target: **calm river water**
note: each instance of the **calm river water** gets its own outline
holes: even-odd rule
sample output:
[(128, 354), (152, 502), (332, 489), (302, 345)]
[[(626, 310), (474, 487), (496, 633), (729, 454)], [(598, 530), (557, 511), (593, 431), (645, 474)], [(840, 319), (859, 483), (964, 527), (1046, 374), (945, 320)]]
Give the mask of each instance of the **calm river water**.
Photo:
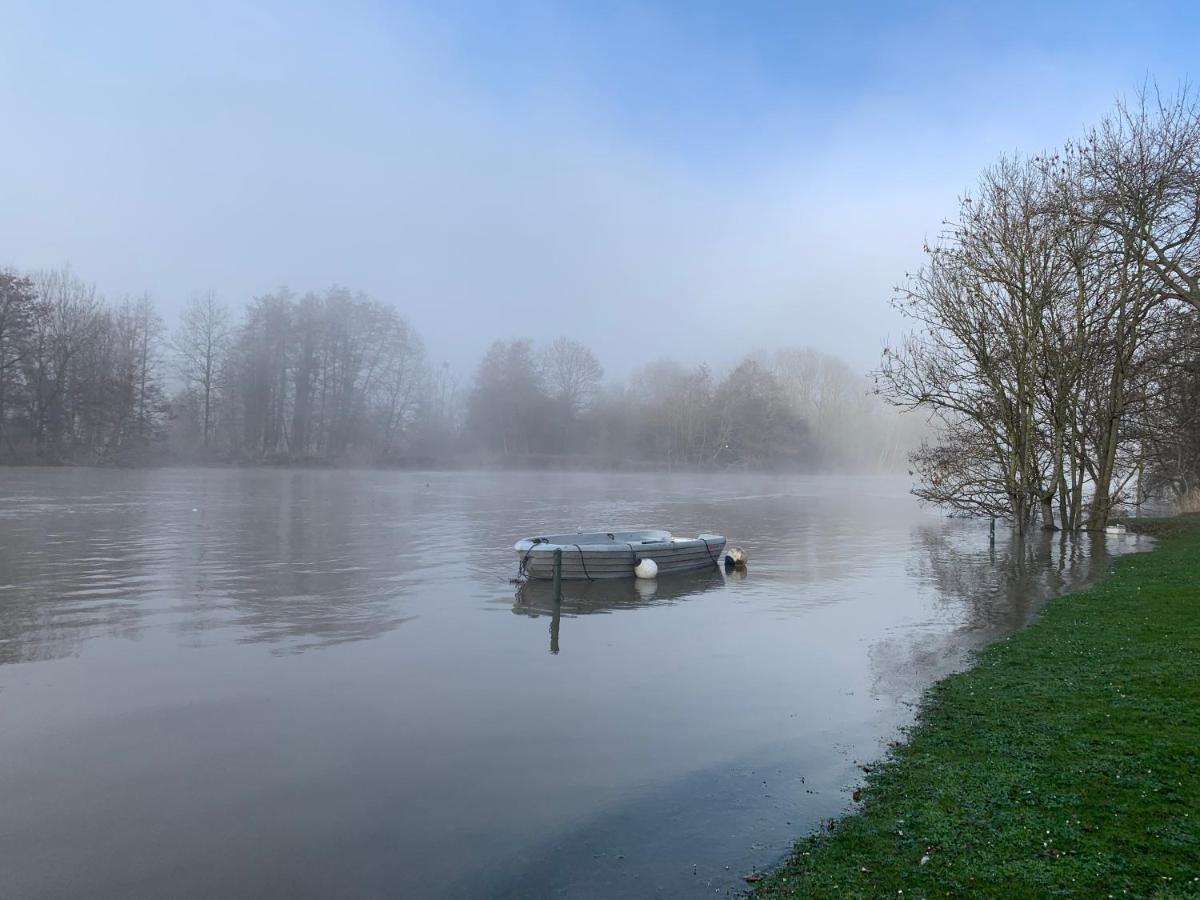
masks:
[[(970, 650), (1027, 622), (1046, 598), (1082, 583), (1115, 553), (1139, 548), (1133, 536), (1064, 541), (1040, 536), (1018, 545), (1000, 528), (991, 547), (986, 524), (952, 521), (917, 506), (902, 481), (847, 478), (241, 470), (0, 470), (0, 895), (17, 897), (677, 897), (737, 894), (745, 874), (778, 861), (796, 836), (847, 807), (860, 762), (878, 757), (913, 715), (913, 703), (933, 679), (962, 665)], [(627, 525), (719, 531), (750, 552), (749, 572), (736, 580), (713, 571), (646, 584), (570, 585), (559, 617), (545, 590), (515, 588), (512, 542), (528, 534)]]

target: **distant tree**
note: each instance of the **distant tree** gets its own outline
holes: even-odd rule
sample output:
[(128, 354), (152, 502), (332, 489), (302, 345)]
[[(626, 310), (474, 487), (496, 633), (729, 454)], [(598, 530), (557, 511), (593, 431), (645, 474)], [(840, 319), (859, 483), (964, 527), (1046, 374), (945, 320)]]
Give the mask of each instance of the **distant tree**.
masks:
[(531, 341), (519, 340), (493, 342), (478, 367), (468, 405), (467, 431), (480, 447), (507, 454), (527, 454), (539, 448), (548, 399), (544, 389), (541, 374), (534, 358)]
[(291, 319), (292, 333), (290, 337), (293, 347), (292, 386), (293, 384), (290, 451), (295, 457), (306, 458), (315, 452), (314, 444), (322, 436), (314, 433), (314, 404), (318, 378), (322, 368), (321, 348), (327, 333), (327, 311), (321, 298), (314, 294), (306, 294), (296, 305)]
[(912, 443), (904, 436), (902, 418), (875, 394), (871, 380), (836, 356), (806, 347), (782, 349), (759, 357), (762, 363), (778, 380), (793, 413), (804, 422), (809, 435), (808, 462), (848, 470), (884, 470), (894, 467), (903, 457), (903, 447)]
[(639, 461), (643, 456), (644, 439), (642, 434), (643, 418), (637, 399), (636, 392), (624, 383), (614, 383), (601, 388), (590, 404), (580, 428), (588, 435), (589, 447), (594, 458), (604, 464), (618, 466)]
[(712, 373), (707, 364), (688, 368), (667, 359), (644, 367), (636, 372), (631, 382), (632, 396), (639, 408), (642, 450), (646, 457), (670, 468), (712, 465), (720, 445), (719, 425), (714, 404), (714, 383)]
[(592, 351), (578, 342), (560, 336), (542, 353), (542, 369), (547, 390), (554, 403), (558, 420), (558, 452), (566, 452), (570, 430), (599, 390), (603, 376), (603, 368)]
[[(463, 393), (446, 363), (430, 371), (419, 336), (395, 308), (340, 287), (298, 296), (285, 289), (253, 299), (237, 322), (211, 291), (193, 296), (164, 350), (160, 318), (149, 296), (110, 305), (66, 269), (28, 279), (7, 271), (0, 280), (0, 446), (10, 458), (99, 463), (142, 459), (169, 422), (171, 448), (180, 453), (216, 448), (253, 462), (301, 460), (379, 462), (442, 458), (468, 448), (516, 456), (551, 453), (575, 455), (578, 464), (680, 467), (794, 467), (812, 463), (814, 445), (806, 420), (818, 408), (831, 424), (850, 419), (860, 384), (844, 365), (831, 357), (746, 361), (719, 380), (706, 365), (688, 366), (666, 361), (647, 366), (626, 383), (602, 386), (604, 370), (593, 352), (579, 342), (560, 337), (538, 353), (528, 340), (496, 341), (480, 363), (469, 390)], [(170, 363), (182, 384), (169, 407), (163, 401), (165, 365)], [(815, 359), (814, 376), (794, 377)]]
[(448, 362), (442, 362), (438, 367), (424, 371), (416, 404), (412, 414), (411, 433), (408, 445), (414, 457), (429, 459), (446, 457), (453, 453), (463, 439), (460, 433), (462, 425), (461, 400), (458, 382)]
[(27, 415), (36, 454), (39, 458), (54, 462), (66, 461), (77, 446), (85, 441), (78, 440), (79, 413), (84, 409), (80, 393), (73, 389), (82, 382), (76, 378), (78, 358), (94, 341), (99, 334), (104, 306), (94, 287), (75, 277), (68, 268), (37, 273), (33, 279), (38, 299), (34, 310), (30, 348), (22, 363), (26, 395)]
[[(255, 299), (237, 328), (227, 328), (225, 315), (214, 315), (204, 300), (178, 339), (183, 370), (191, 373), (197, 399), (204, 396), (206, 384), (211, 401), (210, 441), (215, 430), (234, 452), (253, 459), (291, 460), (306, 459), (367, 462), (394, 457), (412, 425), (426, 378), (423, 346), (419, 336), (395, 309), (341, 287), (297, 297), (285, 289)], [(201, 403), (188, 401), (179, 406), (201, 408)], [(225, 414), (214, 414), (218, 398)]]
[(17, 401), (16, 391), (23, 386), (20, 365), (33, 350), (31, 342), (37, 297), (33, 283), (30, 279), (10, 270), (0, 269), (0, 454), (10, 439), (6, 429), (11, 404)]
[(210, 447), (214, 430), (218, 395), (218, 380), (225, 365), (233, 334), (229, 311), (211, 290), (194, 297), (184, 311), (180, 326), (172, 340), (178, 373), (184, 384), (198, 396), (202, 445), (206, 450)]
[(162, 348), (164, 324), (148, 294), (143, 294), (138, 300), (128, 305), (127, 312), (134, 330), (135, 371), (136, 383), (136, 435), (146, 443), (157, 434), (159, 418), (164, 405), (164, 395), (161, 381), (162, 371)]
[[(381, 363), (374, 405), (379, 424), (380, 436), (380, 453), (387, 459), (400, 449), (400, 442), (414, 424), (423, 395), (433, 386), (426, 367), (424, 345), (419, 336), (406, 320), (393, 310), (384, 308), (379, 311), (380, 325), (378, 336), (380, 340)], [(436, 386), (443, 398), (447, 385), (441, 384)]]
[(753, 360), (744, 360), (717, 387), (713, 398), (718, 425), (712, 459), (713, 464), (735, 465), (748, 468), (767, 468), (802, 465), (812, 459), (804, 423), (792, 409), (782, 384), (772, 373)]
[(598, 390), (605, 371), (592, 351), (580, 343), (560, 336), (543, 352), (543, 370), (547, 387), (551, 396), (557, 400), (574, 415), (580, 413)]
[(240, 399), (241, 433), (234, 438), (234, 445), (251, 458), (285, 458), (289, 451), (288, 409), (291, 398), (291, 367), (293, 359), (293, 295), (284, 287), (275, 292), (255, 298), (247, 309), (244, 321), (233, 347), (229, 381), (235, 386)]
[(1200, 512), (1200, 363), (1200, 316), (1176, 314), (1170, 332), (1163, 336), (1160, 364), (1155, 373), (1157, 381), (1149, 391), (1150, 400), (1134, 423), (1135, 438), (1145, 451), (1146, 480), (1139, 495), (1139, 500), (1148, 493), (1162, 489), (1182, 505)]
[(161, 377), (161, 350), (162, 322), (147, 295), (137, 300), (126, 299), (117, 307), (106, 307), (101, 314), (95, 335), (80, 357), (78, 384), (72, 390), (88, 400), (80, 415), (80, 452), (100, 462), (143, 458), (158, 434), (164, 404)]

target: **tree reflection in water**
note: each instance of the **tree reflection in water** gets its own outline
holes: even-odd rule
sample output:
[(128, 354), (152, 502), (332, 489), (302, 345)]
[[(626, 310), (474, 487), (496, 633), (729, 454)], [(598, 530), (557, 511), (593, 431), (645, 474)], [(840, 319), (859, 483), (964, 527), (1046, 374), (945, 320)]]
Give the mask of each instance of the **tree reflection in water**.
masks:
[(1106, 572), (1112, 556), (1147, 548), (1147, 541), (1131, 535), (1116, 538), (1099, 533), (1034, 532), (1022, 537), (1003, 530), (990, 542), (979, 529), (928, 526), (916, 532), (918, 551), (909, 558), (908, 575), (926, 587), (933, 603), (933, 616), (896, 637), (878, 642), (869, 650), (875, 675), (874, 694), (904, 701), (914, 701), (929, 683), (966, 666), (974, 652), (989, 643), (1028, 624), (1049, 599), (1084, 588)]

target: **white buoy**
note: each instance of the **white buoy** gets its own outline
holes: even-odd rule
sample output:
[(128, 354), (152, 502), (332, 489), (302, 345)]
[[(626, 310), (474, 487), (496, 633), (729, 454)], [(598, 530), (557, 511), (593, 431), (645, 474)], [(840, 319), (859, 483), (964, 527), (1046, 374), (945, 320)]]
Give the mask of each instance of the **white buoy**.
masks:
[(658, 571), (658, 566), (654, 560), (647, 558), (643, 558), (638, 561), (634, 569), (635, 577), (642, 579), (652, 579), (656, 578)]
[(747, 557), (745, 552), (742, 548), (736, 547), (731, 547), (725, 550), (724, 557), (726, 568), (742, 568), (745, 566)]

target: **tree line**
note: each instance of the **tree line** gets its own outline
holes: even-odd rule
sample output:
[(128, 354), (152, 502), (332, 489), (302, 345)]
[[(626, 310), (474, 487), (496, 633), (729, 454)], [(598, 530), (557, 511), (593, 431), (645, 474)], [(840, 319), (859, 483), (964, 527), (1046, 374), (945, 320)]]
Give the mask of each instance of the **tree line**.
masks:
[(1102, 529), (1120, 503), (1139, 502), (1158, 489), (1191, 503), (1200, 484), (1200, 111), (1186, 90), (1169, 98), (1148, 90), (1125, 102), (1081, 138), (1049, 153), (1004, 158), (985, 171), (937, 242), (926, 247), (926, 264), (898, 290), (894, 303), (916, 326), (898, 345), (885, 350), (877, 381), (881, 395), (903, 408), (924, 410), (937, 426), (936, 437), (910, 455), (919, 497), (961, 513), (1010, 518), (1019, 531), (1037, 523), (1049, 529)]
[(569, 465), (609, 468), (803, 469), (826, 465), (847, 470), (883, 470), (903, 462), (913, 429), (874, 397), (869, 381), (835, 358), (806, 348), (755, 354), (719, 375), (711, 367), (659, 360), (620, 380), (607, 379), (597, 356), (582, 343), (562, 337), (542, 347), (520, 338), (494, 342), (465, 386), (445, 365), (430, 365), (420, 336), (395, 308), (342, 288), (298, 295), (283, 289), (255, 298), (237, 313), (210, 292), (194, 296), (170, 332), (149, 297), (109, 302), (69, 270), (29, 274), (0, 269), (0, 461), (54, 464), (133, 464), (191, 462), (434, 465), (438, 464)]
[(567, 456), (589, 460), (602, 468), (619, 461), (662, 468), (757, 469), (794, 470), (819, 467), (858, 471), (885, 471), (899, 464), (914, 441), (914, 423), (886, 413), (867, 380), (837, 358), (806, 348), (750, 355), (719, 376), (709, 365), (688, 366), (668, 360), (647, 364), (620, 381), (605, 383), (602, 366), (586, 345), (561, 337), (540, 351), (529, 339), (494, 342), (481, 363), (467, 397), (462, 435), (473, 451), (504, 457), (515, 455)]

